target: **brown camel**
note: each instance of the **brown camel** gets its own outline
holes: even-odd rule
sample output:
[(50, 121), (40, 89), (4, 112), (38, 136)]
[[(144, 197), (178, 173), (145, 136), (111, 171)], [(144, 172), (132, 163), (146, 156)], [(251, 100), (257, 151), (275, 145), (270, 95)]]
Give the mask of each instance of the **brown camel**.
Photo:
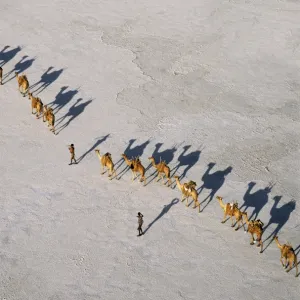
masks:
[[(37, 114), (37, 106), (38, 102), (42, 102), (41, 101), (39, 97), (34, 97), (28, 90), (28, 97), (30, 101), (31, 99), (31, 101), (32, 114)], [(33, 112), (35, 108), (36, 112), (35, 113)]]
[[(165, 161), (161, 161), (157, 164), (155, 163), (155, 159), (152, 157), (147, 158), (151, 161), (153, 167), (156, 168), (158, 175), (157, 182), (161, 177), (163, 185), (164, 184), (168, 184), (166, 183), (169, 182), (168, 187), (171, 185), (170, 169), (167, 165)], [(163, 181), (164, 175), (168, 180), (164, 183)]]
[[(254, 221), (253, 220), (249, 221), (248, 218), (247, 212), (243, 212), (242, 215), (245, 216), (247, 227), (248, 225), (247, 231), (244, 232), (249, 232), (251, 235), (251, 240), (250, 245), (252, 245), (257, 242), (259, 242), (258, 243), (257, 247), (261, 246), (260, 253), (262, 253), (263, 245), (262, 239), (263, 229), (264, 223), (260, 220), (259, 219)], [(254, 234), (257, 236), (256, 240), (254, 240)]]
[[(281, 256), (280, 261), (282, 265), (285, 269), (289, 266), (289, 269), (286, 270), (286, 272), (289, 272), (292, 268), (294, 264), (296, 269), (296, 273), (295, 277), (299, 276), (298, 275), (298, 266), (297, 257), (293, 248), (289, 243), (285, 244), (280, 244), (278, 240), (278, 236), (277, 236), (274, 238), (277, 245), (281, 252)], [(283, 258), (285, 259), (285, 263), (283, 262)]]
[[(111, 157), (111, 154), (108, 152), (101, 156), (100, 154), (100, 150), (98, 149), (96, 149), (95, 152), (97, 155), (102, 166), (103, 173), (102, 171), (101, 175), (103, 175), (106, 171), (104, 168), (106, 167), (108, 170), (108, 177), (110, 177), (110, 181), (112, 179), (112, 175), (115, 174), (115, 176), (117, 176), (114, 168), (114, 164)], [(111, 173), (110, 175), (109, 173), (110, 171)]]
[(196, 184), (197, 183), (193, 181), (189, 181), (188, 183), (181, 184), (179, 180), (179, 176), (174, 176), (177, 186), (182, 193), (182, 201), (181, 199), (182, 203), (186, 197), (186, 208), (188, 205), (188, 200), (191, 196), (194, 202), (194, 207), (192, 208), (196, 208), (198, 205), (198, 211), (200, 214), (200, 204), (198, 200), (198, 193), (196, 189), (195, 190)]
[(51, 131), (55, 134), (55, 126), (54, 128), (55, 122), (55, 116), (53, 112), (52, 111), (48, 111), (47, 116), (46, 114), (46, 119), (48, 122), (48, 128), (49, 126), (51, 127), (50, 130)]
[[(235, 227), (235, 225), (238, 224), (238, 227), (234, 229), (236, 231), (241, 227), (240, 224), (241, 222), (243, 227), (244, 227), (243, 218), (242, 212), (239, 210), (237, 202), (224, 204), (223, 202), (223, 198), (219, 196), (216, 197), (219, 202), (220, 205), (224, 212), (224, 217), (221, 223), (225, 223), (226, 220), (225, 219), (227, 215), (230, 216), (231, 222), (231, 227)], [(236, 223), (237, 224), (233, 224), (233, 218), (231, 217), (235, 217), (236, 221)]]
[(47, 104), (46, 106), (45, 104), (43, 107), (43, 122), (46, 122), (47, 120), (47, 116), (51, 111), (53, 114), (53, 110), (52, 108), (48, 108)]
[(37, 102), (36, 109), (36, 119), (39, 119), (39, 117), (43, 112), (43, 103), (39, 97), (38, 99), (40, 100)]
[(125, 161), (125, 162), (130, 168), (132, 172), (132, 181), (134, 181), (135, 180), (137, 176), (136, 173), (139, 173), (141, 176), (140, 182), (143, 182), (144, 180), (144, 186), (146, 183), (145, 172), (145, 168), (142, 164), (139, 158), (140, 157), (133, 158), (130, 160), (124, 153), (120, 156), (122, 156)]
[[(19, 76), (17, 72), (15, 72), (15, 73), (17, 80), (20, 93), (25, 97), (26, 94), (29, 88), (29, 83), (27, 78), (25, 74), (20, 76)], [(21, 90), (22, 88), (22, 92)]]
[(4, 68), (0, 67), (0, 85), (4, 84), (2, 83), (3, 73), (3, 69)]

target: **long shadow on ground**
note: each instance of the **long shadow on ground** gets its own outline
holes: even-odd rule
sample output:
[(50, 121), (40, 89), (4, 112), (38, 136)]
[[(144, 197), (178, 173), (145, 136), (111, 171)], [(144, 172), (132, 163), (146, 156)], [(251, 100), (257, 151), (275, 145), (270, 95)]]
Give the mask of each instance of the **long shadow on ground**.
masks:
[(59, 121), (57, 125), (57, 126), (63, 122), (67, 119), (68, 119), (62, 126), (58, 128), (58, 131), (56, 131), (56, 134), (58, 134), (63, 130), (77, 117), (78, 117), (93, 100), (94, 99), (91, 99), (85, 102), (81, 103), (83, 99), (81, 98), (79, 98), (74, 105), (71, 106), (73, 107), (70, 107), (68, 112), (64, 116), (57, 120)]
[(102, 143), (111, 135), (109, 134), (107, 134), (107, 135), (97, 139), (97, 140), (92, 147), (88, 149), (85, 153), (81, 155), (77, 161), (79, 163), (90, 153), (95, 149)]
[[(126, 148), (123, 153), (129, 158), (127, 159), (131, 159), (134, 157), (140, 157), (143, 155), (144, 151), (147, 146), (151, 141), (150, 139), (139, 145), (137, 145), (133, 147), (132, 146), (136, 141), (136, 139), (130, 139)], [(130, 169), (130, 167), (126, 165), (124, 169), (119, 173), (118, 178), (119, 179), (121, 179), (126, 172)], [(117, 166), (116, 171), (124, 164), (124, 159), (122, 158), (120, 158), (116, 165)]]
[(201, 204), (207, 200), (208, 199), (209, 200), (206, 204), (202, 209), (202, 211), (206, 208), (208, 204), (212, 201), (216, 194), (219, 189), (221, 188), (225, 181), (225, 177), (231, 173), (232, 171), (232, 167), (230, 166), (225, 169), (226, 170), (220, 171), (220, 170), (210, 174), (211, 169), (215, 166), (215, 163), (209, 163), (206, 171), (202, 177), (203, 184), (202, 185), (198, 190), (199, 195), (202, 192), (204, 188), (207, 189), (211, 190), (210, 194), (201, 202)]
[(273, 198), (274, 202), (272, 208), (270, 212), (271, 217), (268, 223), (264, 228), (264, 232), (265, 232), (267, 228), (273, 224), (277, 224), (276, 228), (274, 229), (270, 235), (266, 238), (264, 242), (265, 242), (270, 239), (269, 243), (265, 247), (263, 251), (265, 251), (273, 241), (280, 231), (282, 229), (289, 219), (291, 214), (295, 209), (296, 207), (296, 203), (294, 200), (290, 201), (287, 203), (278, 208), (279, 201), (281, 200), (282, 196), (276, 196)]
[[(38, 94), (40, 93), (55, 81), (56, 81), (61, 74), (65, 69), (56, 70), (49, 73), (54, 67), (53, 68), (52, 66), (48, 68), (41, 77), (41, 79), (30, 87), (31, 92)], [(37, 89), (33, 91), (34, 87), (35, 89), (37, 86)]]
[(79, 91), (79, 89), (71, 90), (65, 92), (68, 88), (68, 86), (63, 86), (55, 97), (54, 101), (53, 101), (48, 104), (48, 106), (53, 108), (53, 112), (56, 114), (65, 106), (69, 103), (72, 99)]
[[(12, 70), (5, 74), (5, 75), (2, 80), (6, 79), (5, 83), (7, 83), (16, 77), (15, 72), (19, 73), (19, 74), (26, 71), (27, 69), (31, 67), (36, 58), (37, 57), (35, 57), (31, 59), (26, 59), (29, 57), (26, 55), (21, 58), (21, 59), (15, 66)], [(9, 80), (8, 78), (12, 73), (13, 75)], [(30, 83), (30, 78), (28, 78), (28, 79)]]
[(12, 50), (4, 51), (6, 50), (11, 47), (9, 46), (4, 46), (0, 53), (0, 67), (2, 67), (16, 56), (16, 55), (23, 49), (19, 46), (15, 48), (10, 49)]
[(169, 211), (171, 207), (179, 202), (179, 199), (177, 198), (173, 199), (168, 205), (164, 205), (163, 209), (162, 210), (158, 216), (152, 221), (144, 231), (144, 234), (153, 226), (155, 222), (156, 222), (165, 215)]
[(251, 215), (249, 216), (249, 220), (253, 218), (255, 221), (263, 207), (267, 204), (268, 200), (268, 197), (274, 185), (270, 184), (266, 187), (264, 189), (260, 189), (253, 193), (250, 193), (253, 188), (256, 184), (255, 182), (251, 182), (248, 184), (248, 188), (243, 198), (244, 202), (240, 208), (241, 211), (243, 207), (244, 209), (244, 213), (249, 207), (253, 207), (254, 208)]

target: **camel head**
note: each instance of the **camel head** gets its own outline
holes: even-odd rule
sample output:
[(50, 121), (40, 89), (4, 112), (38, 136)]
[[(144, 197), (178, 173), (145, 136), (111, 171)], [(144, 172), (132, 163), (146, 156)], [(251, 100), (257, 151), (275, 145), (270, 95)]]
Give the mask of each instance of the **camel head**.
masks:
[(100, 153), (100, 150), (99, 149), (95, 149), (96, 154), (97, 153)]
[(32, 95), (32, 94), (29, 90), (28, 92), (28, 99), (31, 99)]
[(173, 177), (176, 179), (179, 179), (179, 176), (177, 175)]
[(15, 72), (16, 77), (18, 77), (18, 72)]
[(122, 155), (121, 153), (121, 157), (125, 159), (126, 158), (128, 157), (123, 153)]
[(219, 201), (223, 201), (223, 198), (219, 196), (216, 196), (216, 199)]
[(153, 157), (148, 157), (148, 160), (153, 161), (155, 161)]
[(276, 236), (275, 235), (274, 240), (278, 241), (278, 236)]

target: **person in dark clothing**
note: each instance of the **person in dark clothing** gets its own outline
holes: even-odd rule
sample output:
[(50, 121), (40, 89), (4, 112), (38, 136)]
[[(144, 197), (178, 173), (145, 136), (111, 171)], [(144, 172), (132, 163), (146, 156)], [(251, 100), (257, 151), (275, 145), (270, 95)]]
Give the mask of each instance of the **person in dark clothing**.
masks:
[(73, 160), (74, 160), (77, 165), (77, 162), (75, 158), (75, 149), (74, 144), (71, 144), (69, 147), (69, 151), (71, 155), (71, 159), (70, 166), (72, 164)]
[(138, 227), (137, 229), (139, 233), (138, 236), (141, 236), (143, 233), (142, 227), (143, 223), (143, 216), (139, 211), (137, 216), (138, 218)]

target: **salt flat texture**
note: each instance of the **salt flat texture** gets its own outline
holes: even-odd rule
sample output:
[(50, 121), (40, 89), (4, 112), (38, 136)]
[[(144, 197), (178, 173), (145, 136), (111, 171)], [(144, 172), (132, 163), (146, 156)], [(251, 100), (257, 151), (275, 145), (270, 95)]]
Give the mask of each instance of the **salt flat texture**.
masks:
[[(300, 158), (299, 146), (300, 136), (300, 28), (299, 23), (300, 1), (293, 1), (141, 0), (37, 1), (1, 0), (1, 30), (0, 63), (4, 70), (4, 85), (0, 87), (0, 166), (1, 170), (0, 217), (0, 299), (60, 300), (129, 299), (299, 299), (300, 291), (299, 277), (295, 278), (295, 268), (287, 275), (279, 264), (280, 252), (272, 238), (277, 233), (281, 244), (290, 241), (299, 254), (300, 236), (299, 180)], [(165, 187), (150, 178), (147, 186), (131, 181), (131, 172), (124, 173), (120, 180), (109, 181), (106, 175), (100, 176), (100, 165), (94, 151), (98, 147), (102, 154), (110, 151), (120, 173), (125, 167), (120, 155), (125, 152), (130, 156), (141, 156), (142, 163), (148, 167), (148, 156), (165, 159), (177, 174), (186, 176), (182, 181), (195, 180), (199, 188), (205, 186), (199, 197), (203, 210), (200, 214), (177, 199), (181, 197), (179, 190)], [(230, 221), (221, 225), (223, 214), (215, 195), (223, 196), (225, 202), (236, 200), (268, 226), (263, 237), (265, 251), (260, 255), (257, 246), (249, 246), (250, 235), (231, 229)], [(58, 135), (50, 133), (45, 123), (31, 115), (30, 101), (19, 94), (14, 70), (25, 72), (44, 104), (51, 103), (55, 109)], [(137, 211), (144, 213), (144, 229), (151, 225), (144, 236), (137, 238)], [(79, 165), (70, 166), (67, 146), (74, 142)], [(271, 181), (276, 185), (270, 190), (266, 189)], [(149, 176), (154, 172), (152, 167), (145, 173)]]

